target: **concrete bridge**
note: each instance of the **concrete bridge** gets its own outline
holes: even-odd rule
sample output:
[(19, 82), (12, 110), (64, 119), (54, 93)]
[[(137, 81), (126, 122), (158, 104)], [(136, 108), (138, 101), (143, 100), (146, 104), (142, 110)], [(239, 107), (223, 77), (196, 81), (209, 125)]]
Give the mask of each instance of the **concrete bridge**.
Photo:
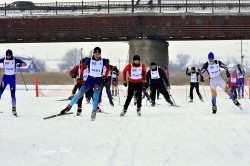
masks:
[[(30, 14), (25, 16), (15, 15), (4, 15), (0, 17), (0, 43), (29, 43), (52, 42), (70, 42), (123, 41), (129, 41), (130, 49), (130, 59), (135, 54), (141, 55), (144, 62), (148, 64), (152, 61), (156, 61), (161, 66), (167, 66), (168, 62), (168, 41), (179, 40), (238, 40), (250, 39), (250, 13), (237, 11), (226, 13), (190, 13), (185, 11), (180, 13), (165, 13), (161, 12), (157, 13), (152, 12), (148, 13), (138, 13), (134, 12), (126, 13), (87, 14), (68, 15), (70, 14), (48, 14), (44, 15), (38, 14)], [(180, 8), (188, 9), (192, 7), (187, 8), (187, 2), (185, 6)], [(149, 4), (145, 4), (148, 10)], [(231, 9), (237, 8), (235, 5)], [(237, 7), (242, 10), (245, 8)], [(210, 4), (208, 3), (208, 9)]]

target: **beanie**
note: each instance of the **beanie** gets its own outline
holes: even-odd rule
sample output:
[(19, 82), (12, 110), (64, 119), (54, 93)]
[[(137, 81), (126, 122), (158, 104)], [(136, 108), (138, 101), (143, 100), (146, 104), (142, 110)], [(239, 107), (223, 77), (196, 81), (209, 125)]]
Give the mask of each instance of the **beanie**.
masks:
[(6, 52), (6, 56), (9, 55), (13, 56), (12, 50), (8, 49)]
[(214, 59), (214, 55), (211, 51), (208, 55), (208, 59)]
[(152, 66), (157, 64), (155, 62), (151, 62), (151, 66)]
[(133, 60), (133, 61), (138, 60), (140, 61), (140, 56), (138, 55), (134, 55)]
[(101, 55), (101, 48), (99, 47), (95, 47), (94, 49), (94, 53), (100, 53)]

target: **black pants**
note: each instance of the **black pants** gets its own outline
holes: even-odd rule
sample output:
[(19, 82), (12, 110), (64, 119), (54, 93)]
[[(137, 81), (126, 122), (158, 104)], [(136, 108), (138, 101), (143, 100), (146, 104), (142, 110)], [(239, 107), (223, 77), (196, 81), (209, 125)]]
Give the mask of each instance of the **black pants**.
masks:
[(91, 88), (85, 93), (85, 97), (90, 100), (91, 100), (91, 97), (93, 100), (93, 88)]
[(237, 88), (239, 87), (235, 86), (231, 86), (230, 89), (230, 90), (234, 95), (237, 100)]
[(191, 82), (190, 85), (190, 99), (193, 100), (193, 90), (195, 87), (198, 97), (199, 95), (199, 99), (202, 99), (202, 97), (199, 90), (199, 83), (198, 82), (194, 83)]
[(133, 83), (129, 82), (128, 87), (128, 95), (124, 105), (124, 109), (127, 110), (132, 98), (133, 98), (134, 94), (135, 91), (136, 94), (135, 95), (137, 98), (137, 108), (140, 108), (141, 107), (142, 97), (142, 87), (143, 83)]
[(162, 84), (152, 84), (151, 83), (150, 88), (151, 93), (150, 94), (152, 103), (153, 102), (155, 102), (156, 90), (163, 95), (166, 100), (169, 100), (170, 98), (168, 91), (167, 91), (165, 86)]

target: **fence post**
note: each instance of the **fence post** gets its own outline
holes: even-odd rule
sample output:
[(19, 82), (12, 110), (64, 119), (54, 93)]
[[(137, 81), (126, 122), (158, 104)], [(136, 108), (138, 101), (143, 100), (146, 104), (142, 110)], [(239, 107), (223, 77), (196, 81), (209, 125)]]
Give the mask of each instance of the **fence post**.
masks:
[(39, 93), (38, 82), (38, 76), (36, 74), (34, 77), (35, 83), (36, 97), (39, 97)]

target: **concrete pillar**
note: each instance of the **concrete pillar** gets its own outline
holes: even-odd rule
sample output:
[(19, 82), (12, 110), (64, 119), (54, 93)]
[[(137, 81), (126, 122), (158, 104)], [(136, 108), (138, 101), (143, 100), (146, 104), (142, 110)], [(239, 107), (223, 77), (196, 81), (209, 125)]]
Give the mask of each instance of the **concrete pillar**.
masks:
[(168, 56), (168, 46), (169, 46), (168, 42), (160, 40), (141, 40), (137, 39), (135, 40), (130, 40), (129, 43), (129, 62), (133, 62), (132, 61), (134, 55), (139, 55), (141, 59), (141, 62), (146, 64), (147, 67), (150, 67), (151, 62), (154, 62), (164, 70), (165, 65), (166, 66), (168, 70), (169, 57)]

